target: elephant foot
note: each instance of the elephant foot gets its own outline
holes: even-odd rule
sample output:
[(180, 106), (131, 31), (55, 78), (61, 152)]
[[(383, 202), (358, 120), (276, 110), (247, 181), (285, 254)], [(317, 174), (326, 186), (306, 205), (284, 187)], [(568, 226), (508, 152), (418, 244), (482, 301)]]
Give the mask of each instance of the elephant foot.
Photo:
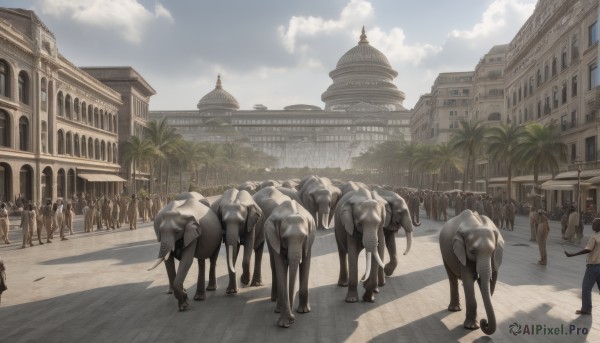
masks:
[(460, 305), (459, 304), (455, 305), (451, 304), (448, 306), (448, 310), (454, 312), (461, 311), (462, 309)]
[(198, 293), (196, 293), (194, 297), (194, 300), (197, 301), (201, 301), (206, 300), (206, 293), (202, 292)]
[(309, 313), (311, 310), (310, 306), (307, 302), (306, 304), (300, 304), (297, 309), (297, 312), (300, 313)]
[(386, 282), (385, 277), (381, 277), (383, 278), (379, 278), (378, 281), (378, 286), (385, 286), (386, 284)]
[(248, 275), (244, 273), (243, 273), (240, 279), (240, 283), (241, 282), (243, 286), (247, 286), (249, 283), (249, 275)]
[(346, 302), (351, 303), (358, 302), (359, 300), (358, 293), (356, 290), (350, 291), (352, 290), (349, 290), (345, 299)]
[(184, 311), (188, 308), (189, 304), (188, 298), (186, 293), (183, 298), (180, 300), (178, 305), (179, 307), (179, 311)]
[(393, 273), (396, 267), (396, 265), (392, 265), (391, 263), (387, 263), (384, 268), (384, 272), (386, 276), (391, 276)]
[(480, 327), (476, 319), (466, 319), (463, 325), (466, 328), (471, 330), (475, 330), (480, 328)]
[(238, 289), (233, 287), (228, 287), (226, 290), (226, 294), (234, 294), (238, 292)]
[(293, 324), (295, 319), (293, 315), (289, 314), (291, 315), (281, 315), (277, 323), (279, 327), (288, 328)]
[(374, 303), (375, 299), (375, 297), (374, 292), (370, 292), (368, 291), (364, 293), (363, 298), (362, 296), (363, 301), (367, 302)]
[(211, 284), (210, 282), (206, 288), (207, 291), (214, 291), (218, 288), (217, 287), (216, 283)]
[(339, 285), (337, 286), (343, 287), (347, 287), (348, 285), (348, 280), (346, 279), (339, 279), (337, 284)]
[(380, 289), (378, 287), (374, 289), (373, 292), (374, 293), (380, 293)]
[(263, 284), (262, 280), (259, 279), (255, 280), (253, 279), (250, 285), (252, 287), (258, 287), (263, 286)]
[(169, 287), (167, 291), (166, 290), (166, 294), (173, 294), (173, 289)]
[(277, 297), (276, 294), (271, 294), (270, 300), (273, 302), (277, 301)]

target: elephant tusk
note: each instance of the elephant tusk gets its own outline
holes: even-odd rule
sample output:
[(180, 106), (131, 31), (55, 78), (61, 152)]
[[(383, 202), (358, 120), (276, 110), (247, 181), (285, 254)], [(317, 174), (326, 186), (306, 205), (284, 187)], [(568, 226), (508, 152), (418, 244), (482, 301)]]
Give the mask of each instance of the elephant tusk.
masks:
[(169, 259), (171, 252), (170, 250), (165, 256), (164, 259), (164, 261), (167, 261)]
[(361, 278), (361, 282), (365, 282), (366, 278), (370, 275), (371, 267), (372, 252), (366, 252), (366, 269), (362, 279)]
[(404, 251), (403, 255), (407, 255), (409, 252), (411, 248), (412, 242), (413, 233), (411, 232), (406, 232), (406, 236), (407, 244), (405, 252)]
[(232, 273), (236, 273), (235, 269), (235, 265), (233, 261), (233, 252), (234, 246), (232, 245), (230, 245), (228, 251), (228, 257), (227, 255), (228, 261), (227, 259), (229, 267)]
[(160, 258), (156, 259), (154, 264), (149, 268), (146, 270), (150, 271), (154, 269), (163, 262), (164, 259), (163, 258)]
[(385, 266), (379, 255), (377, 251), (374, 253), (374, 257), (376, 261), (381, 268), (384, 268)]

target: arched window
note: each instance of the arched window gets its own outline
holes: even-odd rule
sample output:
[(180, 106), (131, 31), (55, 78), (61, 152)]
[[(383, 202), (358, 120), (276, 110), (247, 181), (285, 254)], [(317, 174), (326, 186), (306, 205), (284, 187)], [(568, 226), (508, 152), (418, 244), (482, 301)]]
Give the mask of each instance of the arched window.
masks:
[(100, 114), (100, 128), (103, 130), (107, 129), (106, 128), (105, 121), (106, 123), (106, 113), (104, 113), (101, 109)]
[(64, 97), (62, 91), (59, 91), (57, 97), (57, 103), (58, 115), (60, 116), (64, 116), (65, 111), (64, 108)]
[(103, 161), (106, 161), (106, 145), (105, 141), (102, 141), (101, 144), (101, 158), (99, 158)]
[(117, 124), (117, 116), (115, 116), (117, 115), (113, 116), (113, 131), (114, 133), (118, 133)]
[(51, 167), (47, 167), (43, 170), (41, 179), (42, 197), (43, 200), (50, 199), (52, 199), (52, 171)]
[(69, 171), (67, 173), (67, 195), (70, 200), (75, 193), (75, 173), (73, 169), (69, 169)]
[(79, 136), (80, 135), (76, 134), (74, 136), (74, 155), (78, 157), (80, 157), (80, 141)]
[(41, 108), (43, 111), (47, 111), (47, 101), (48, 103), (47, 94), (48, 96), (47, 87), (47, 81), (45, 77), (43, 79), (42, 77), (40, 88), (40, 96)]
[(19, 120), (19, 149), (23, 151), (28, 151), (29, 133), (29, 121), (26, 116), (22, 116)]
[(112, 162), (112, 147), (110, 143), (107, 143), (107, 162)]
[(71, 132), (67, 132), (66, 136), (65, 137), (66, 149), (66, 153), (67, 155), (71, 155), (73, 154), (72, 145), (72, 136)]
[(82, 136), (81, 139), (81, 156), (87, 158), (87, 141), (85, 136)]
[(33, 183), (34, 185), (33, 178), (33, 171), (32, 167), (28, 165), (24, 165), (20, 170), (20, 194), (24, 197), (26, 201), (33, 201)]
[(82, 102), (81, 107), (82, 117), (81, 121), (85, 124), (89, 123), (88, 122), (87, 115), (87, 106), (85, 102)]
[(94, 157), (94, 149), (93, 140), (94, 139), (90, 138), (88, 140), (88, 149), (87, 154), (88, 152), (88, 157), (89, 159), (93, 159)]
[(117, 147), (116, 143), (113, 143), (113, 158), (112, 162), (115, 163), (117, 163), (118, 156)]
[(64, 169), (59, 169), (59, 170), (57, 174), (57, 197), (62, 198), (64, 199), (65, 195), (66, 182), (65, 177), (65, 173)]
[(0, 110), (0, 147), (10, 147), (10, 126), (11, 128), (10, 122), (10, 118), (7, 112)]
[(94, 127), (99, 128), (99, 113), (97, 108), (95, 108), (94, 111)]
[(112, 114), (108, 114), (107, 118), (108, 130), (108, 131), (112, 132), (113, 128), (112, 130)]
[(41, 130), (41, 143), (42, 153), (47, 153), (48, 139), (48, 132), (47, 123), (46, 121), (42, 121)]
[(78, 98), (75, 98), (74, 103), (74, 107), (73, 107), (75, 115), (75, 119), (78, 121), (82, 120), (81, 119), (80, 114), (80, 102)]
[(100, 160), (100, 144), (98, 139), (96, 139), (94, 143), (95, 143), (94, 154), (96, 160)]
[(65, 108), (66, 116), (68, 119), (72, 119), (72, 99), (70, 95), (68, 93), (65, 98)]
[(18, 97), (20, 102), (25, 104), (29, 104), (29, 78), (28, 74), (24, 71), (20, 71), (18, 77)]
[(9, 97), (10, 97), (10, 79), (11, 79), (9, 66), (7, 62), (3, 60), (0, 60), (0, 96)]
[(88, 108), (88, 125), (92, 126), (93, 124), (93, 116), (94, 110), (92, 105), (89, 105)]
[(59, 130), (57, 134), (57, 146), (59, 156), (64, 154), (64, 134), (62, 130)]

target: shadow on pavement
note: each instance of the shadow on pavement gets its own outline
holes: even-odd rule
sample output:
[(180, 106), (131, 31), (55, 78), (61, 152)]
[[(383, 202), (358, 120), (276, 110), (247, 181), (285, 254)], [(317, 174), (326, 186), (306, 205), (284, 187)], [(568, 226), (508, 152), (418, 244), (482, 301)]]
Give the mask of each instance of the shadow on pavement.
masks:
[[(41, 262), (42, 265), (55, 265), (68, 264), (83, 263), (92, 261), (109, 260), (119, 259), (118, 265), (124, 265), (142, 263), (146, 262), (149, 263), (158, 255), (158, 244), (155, 239), (151, 239), (132, 243), (119, 244), (113, 247), (80, 255), (70, 256)], [(155, 247), (152, 255), (147, 254), (150, 245)], [(118, 254), (114, 253), (119, 250)]]

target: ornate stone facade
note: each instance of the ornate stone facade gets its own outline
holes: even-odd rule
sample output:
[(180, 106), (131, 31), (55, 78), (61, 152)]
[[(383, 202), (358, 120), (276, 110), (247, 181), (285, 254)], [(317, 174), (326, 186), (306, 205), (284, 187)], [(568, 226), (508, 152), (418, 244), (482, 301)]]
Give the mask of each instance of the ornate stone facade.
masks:
[(368, 44), (366, 35), (363, 30), (358, 46), (351, 49), (340, 59), (335, 69), (330, 73), (333, 83), (323, 95), (325, 110), (313, 105), (290, 105), (281, 110), (268, 110), (262, 105), (257, 105), (254, 110), (240, 110), (237, 100), (225, 90), (219, 76), (215, 89), (203, 97), (198, 104), (198, 111), (151, 111), (151, 119), (166, 118), (186, 139), (215, 142), (237, 142), (250, 145), (279, 159), (277, 167), (297, 167), (324, 168), (329, 167), (352, 168), (352, 158), (385, 141), (395, 139), (411, 141), (409, 123), (410, 113), (401, 105), (405, 97), (392, 82), (397, 73), (391, 68), (388, 60), (382, 53)]
[(39, 202), (46, 199), (67, 198), (82, 192), (93, 193), (113, 193), (120, 192), (118, 153), (119, 123), (122, 119), (119, 109), (123, 106), (122, 94), (112, 89), (74, 65), (58, 52), (55, 36), (39, 19), (34, 12), (28, 10), (0, 8), (0, 201), (13, 201), (19, 195), (28, 201)]

